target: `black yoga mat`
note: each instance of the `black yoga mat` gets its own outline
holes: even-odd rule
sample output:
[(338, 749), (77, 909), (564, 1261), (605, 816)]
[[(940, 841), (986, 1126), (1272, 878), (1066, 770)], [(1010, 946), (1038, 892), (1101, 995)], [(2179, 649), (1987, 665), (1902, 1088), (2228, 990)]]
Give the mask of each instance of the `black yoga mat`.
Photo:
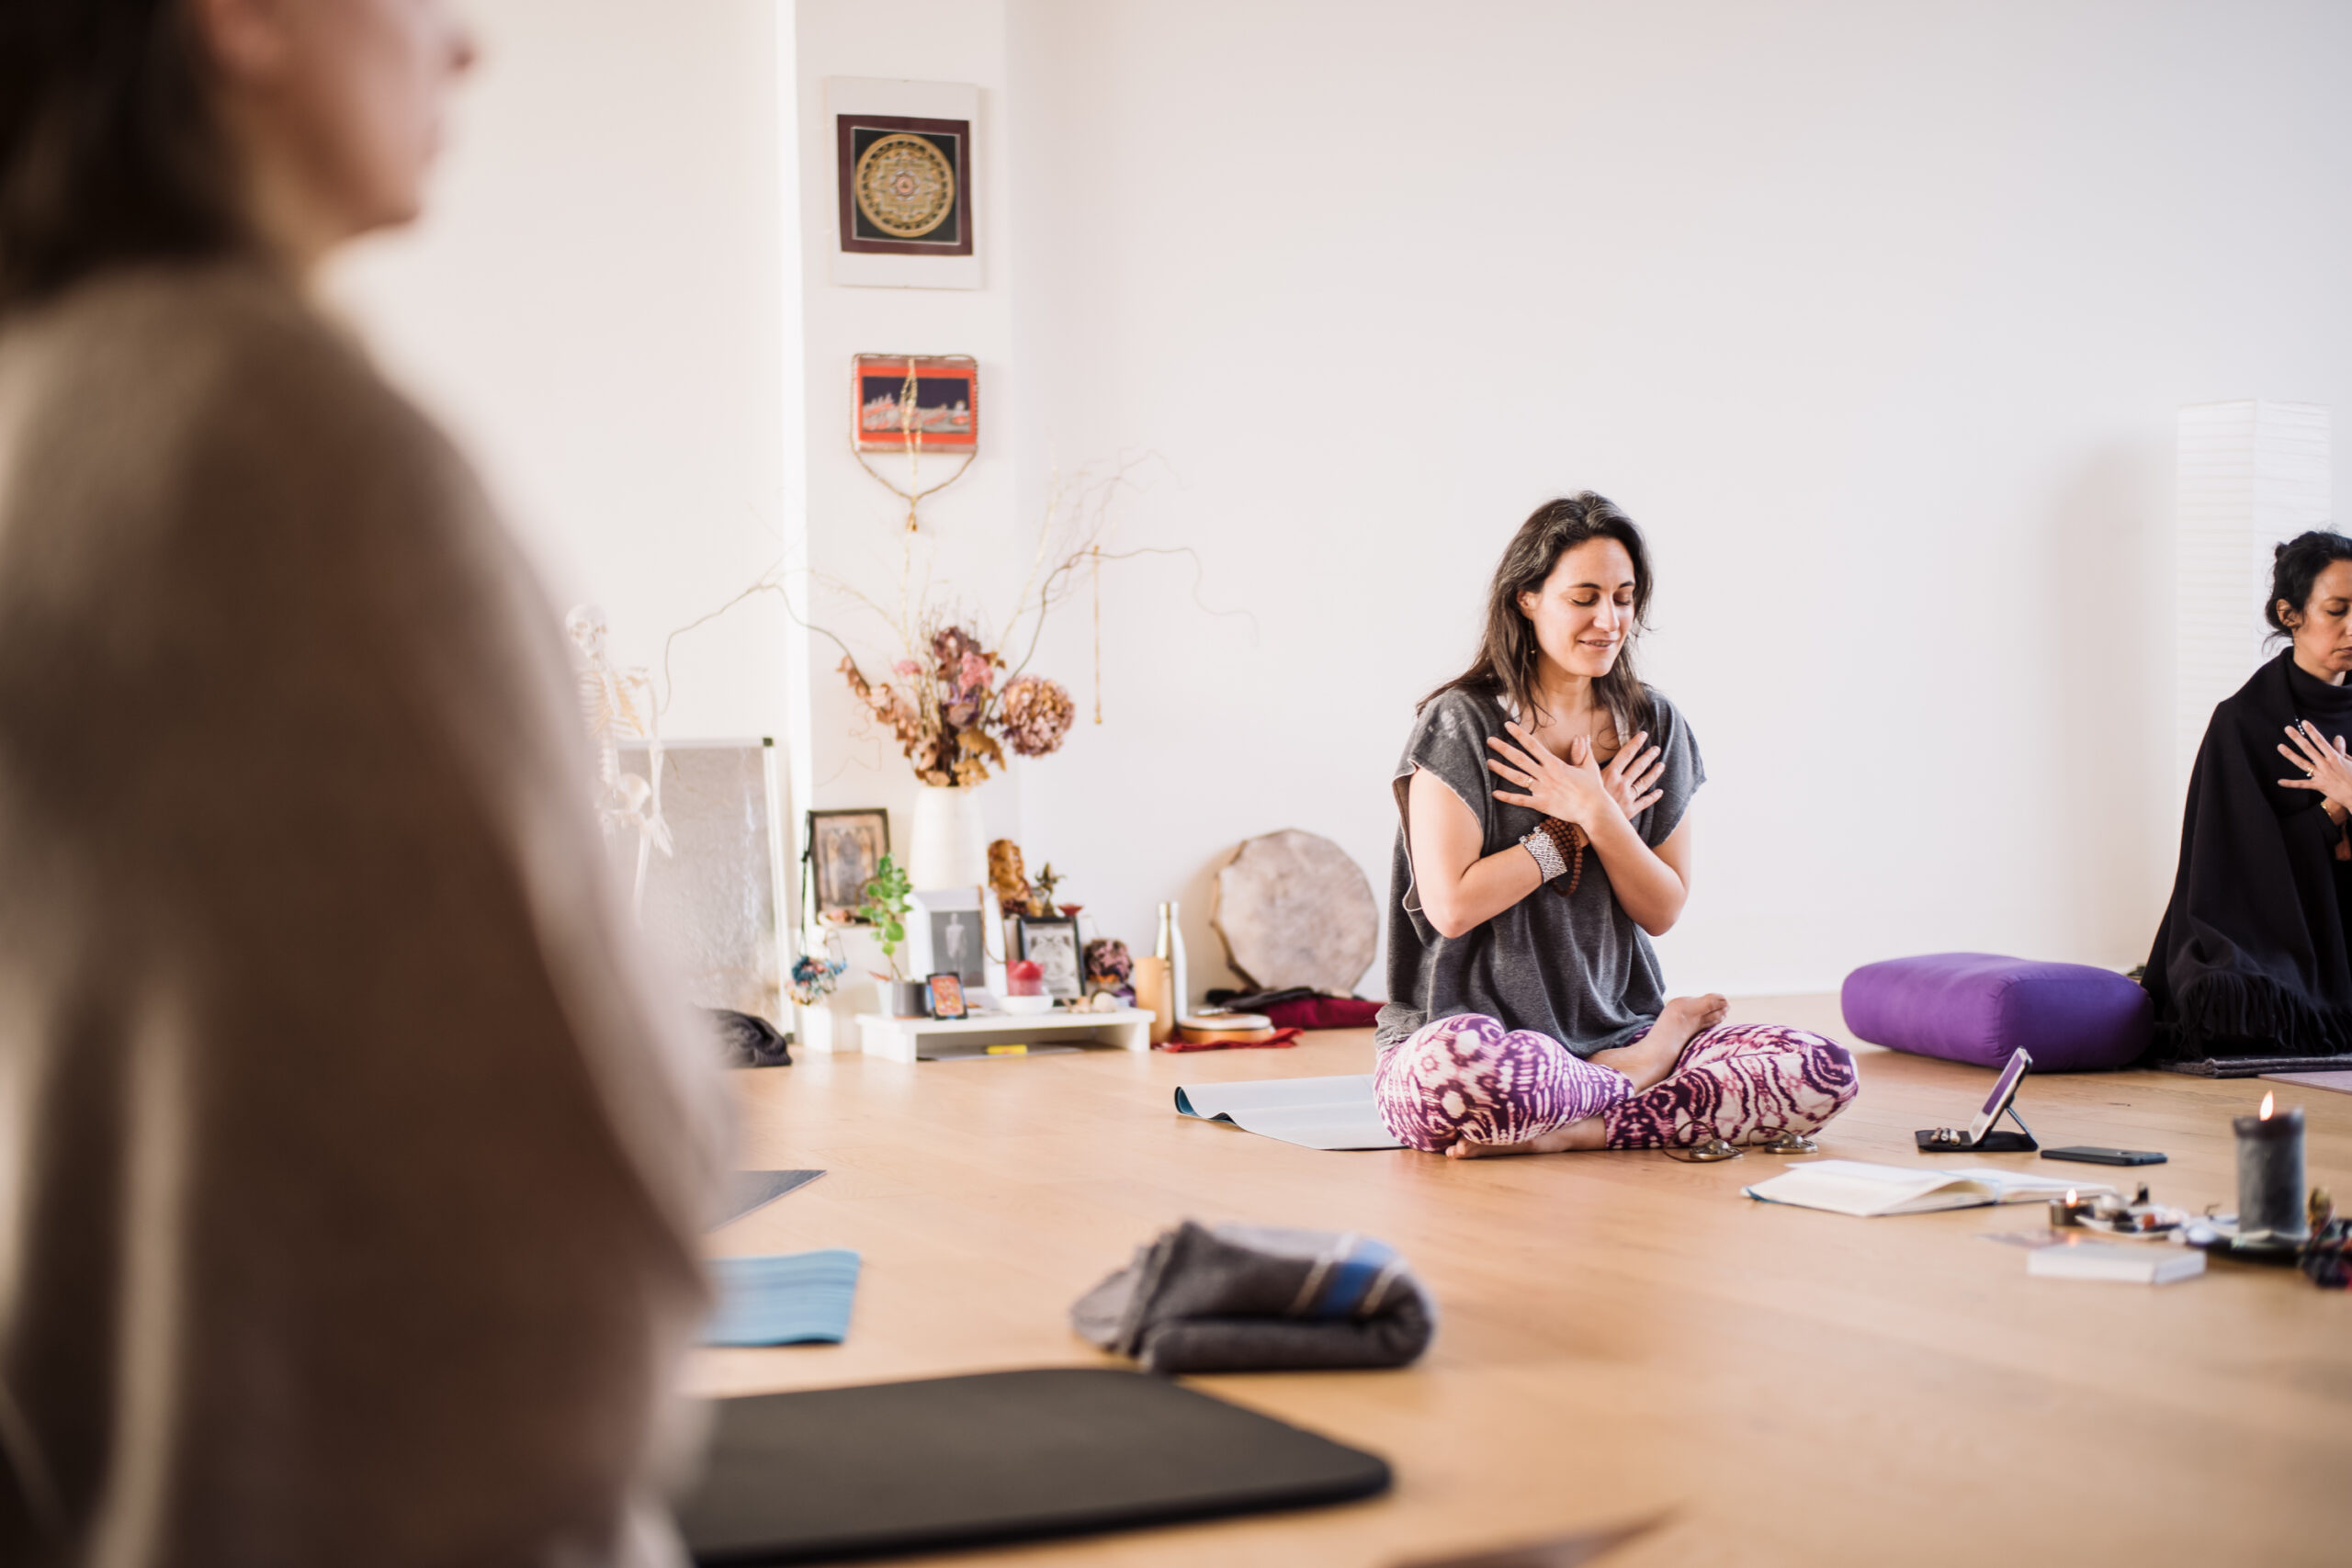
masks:
[(2352, 1068), (2352, 1055), (2300, 1056), (2283, 1055), (2248, 1055), (2178, 1060), (2154, 1064), (2159, 1069), (2185, 1075), (2219, 1078), (2231, 1078), (2264, 1076), (2278, 1072), (2342, 1071)]
[(722, 1201), (721, 1215), (709, 1228), (714, 1229), (740, 1218), (826, 1173), (821, 1170), (741, 1170), (730, 1173), (728, 1190)]
[(973, 1546), (1345, 1501), (1382, 1493), (1391, 1479), (1385, 1461), (1148, 1374), (1104, 1369), (1044, 1369), (720, 1400), (703, 1479), (678, 1516), (697, 1564), (787, 1563)]

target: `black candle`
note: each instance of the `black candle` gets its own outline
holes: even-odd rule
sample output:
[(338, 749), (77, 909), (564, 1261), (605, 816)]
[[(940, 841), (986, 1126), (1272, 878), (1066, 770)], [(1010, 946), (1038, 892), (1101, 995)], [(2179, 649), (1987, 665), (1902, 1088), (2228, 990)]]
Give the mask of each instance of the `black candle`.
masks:
[(2234, 1117), (2239, 1194), (2238, 1232), (2241, 1238), (2270, 1237), (2283, 1241), (2301, 1241), (2308, 1236), (2305, 1189), (2303, 1111), (2297, 1107), (2274, 1114), (2275, 1095), (2266, 1092), (2258, 1115)]

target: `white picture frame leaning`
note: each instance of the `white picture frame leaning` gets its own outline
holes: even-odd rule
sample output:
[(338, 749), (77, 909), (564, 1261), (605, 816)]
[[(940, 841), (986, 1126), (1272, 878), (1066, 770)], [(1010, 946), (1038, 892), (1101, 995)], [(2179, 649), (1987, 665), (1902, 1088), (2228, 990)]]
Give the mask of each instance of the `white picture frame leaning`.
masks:
[(967, 1007), (992, 1010), (1004, 992), (1006, 952), (1002, 944), (1003, 923), (994, 890), (966, 886), (954, 889), (910, 891), (907, 919), (907, 973), (920, 976), (953, 972), (961, 977)]
[[(745, 1011), (783, 1026), (791, 1016), (780, 983), (792, 960), (788, 913), (793, 908), (785, 842), (783, 754), (770, 737), (738, 739), (680, 739), (662, 743), (662, 807), (672, 838), (671, 850), (650, 856), (639, 923), (676, 965), (695, 1005)], [(634, 875), (639, 841), (632, 832), (606, 840), (616, 875), (625, 888)], [(650, 780), (652, 744), (642, 740), (621, 740), (616, 749), (622, 772)]]
[(1044, 972), (1040, 978), (1045, 994), (1057, 1000), (1075, 1001), (1086, 996), (1082, 937), (1077, 918), (1058, 915), (1046, 918), (1017, 917), (1013, 922), (1018, 937), (1019, 956), (1040, 963)]

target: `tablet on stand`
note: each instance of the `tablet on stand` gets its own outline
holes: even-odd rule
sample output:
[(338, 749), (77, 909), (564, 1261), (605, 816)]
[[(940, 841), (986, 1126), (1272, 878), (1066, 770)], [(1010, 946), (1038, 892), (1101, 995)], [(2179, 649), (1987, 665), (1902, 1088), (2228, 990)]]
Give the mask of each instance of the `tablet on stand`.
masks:
[[(2033, 1063), (2027, 1050), (2016, 1049), (1999, 1076), (1991, 1093), (1967, 1129), (1944, 1128), (1917, 1130), (1914, 1140), (1919, 1152), (2033, 1152), (2040, 1146), (2015, 1108), (2015, 1099), (2023, 1077)], [(1994, 1125), (2005, 1113), (2017, 1124), (2018, 1132), (1993, 1131)]]

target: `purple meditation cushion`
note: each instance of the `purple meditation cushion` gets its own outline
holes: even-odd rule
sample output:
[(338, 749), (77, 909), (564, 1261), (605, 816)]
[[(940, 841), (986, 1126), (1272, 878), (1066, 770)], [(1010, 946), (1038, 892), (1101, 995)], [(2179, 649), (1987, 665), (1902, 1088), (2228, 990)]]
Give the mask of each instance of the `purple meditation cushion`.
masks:
[(2137, 983), (2113, 971), (2073, 964), (2045, 963), (1984, 953), (1951, 953), (1895, 959), (1865, 965), (1848, 976), (1840, 997), (1847, 1027), (1857, 1038), (1895, 1050), (1990, 1067), (2001, 1066), (2016, 1048), (2027, 1049), (2038, 1072), (2111, 1068), (2127, 1065), (2146, 1051), (2151, 1038), (2152, 999)]

